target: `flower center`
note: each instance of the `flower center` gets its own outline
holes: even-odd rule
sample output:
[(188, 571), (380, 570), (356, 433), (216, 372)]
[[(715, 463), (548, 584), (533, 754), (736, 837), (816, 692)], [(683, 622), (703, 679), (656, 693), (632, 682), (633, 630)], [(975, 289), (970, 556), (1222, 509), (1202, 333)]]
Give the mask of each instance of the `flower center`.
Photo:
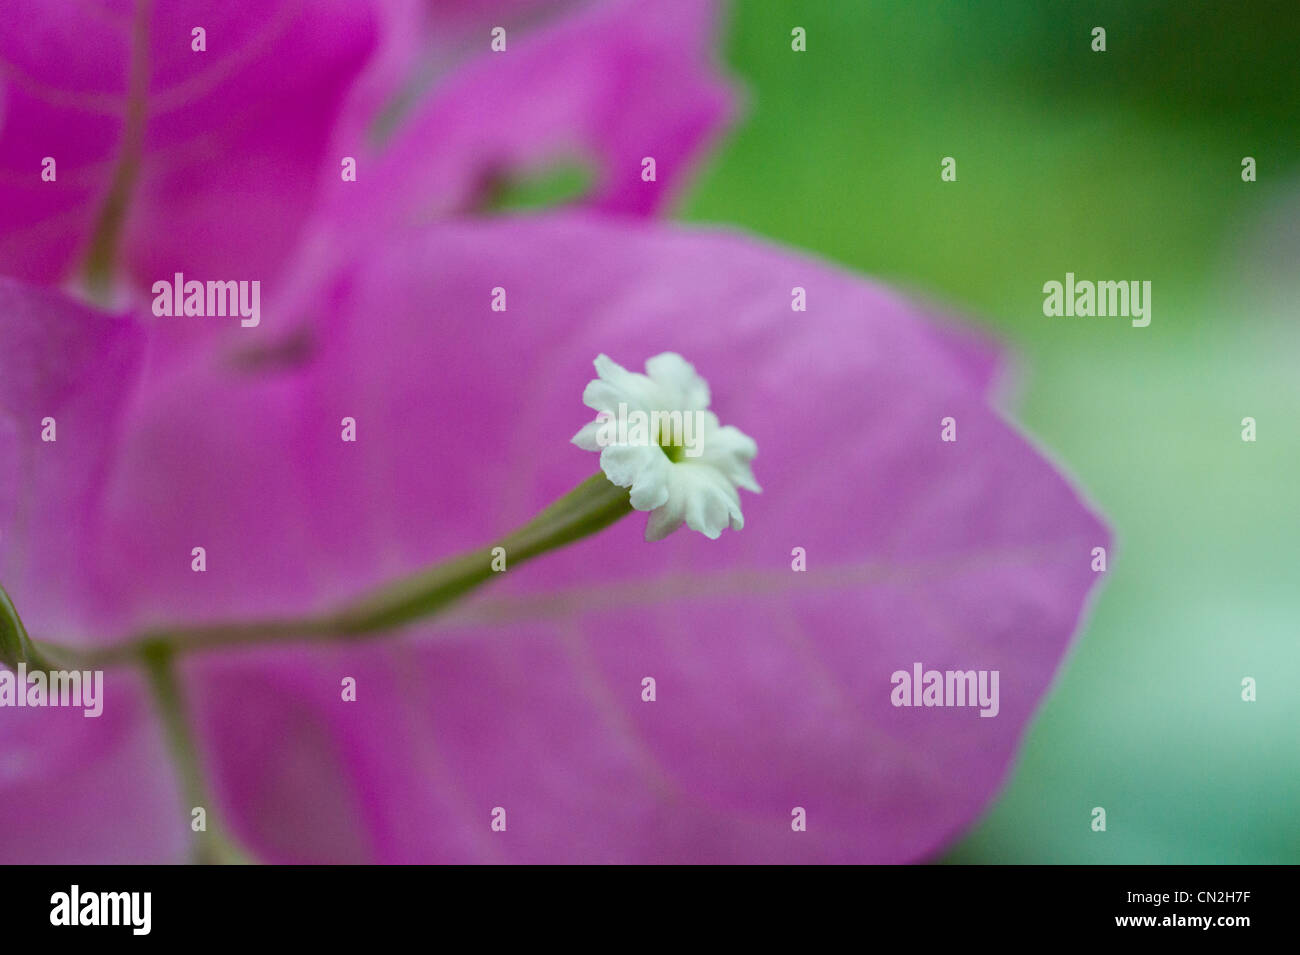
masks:
[(661, 443), (660, 447), (669, 460), (675, 463), (682, 461), (684, 458), (684, 447), (680, 444), (667, 444)]
[(675, 427), (671, 420), (661, 422), (657, 437), (658, 443), (661, 449), (671, 462), (677, 463), (683, 461), (685, 456), (684, 435), (681, 428)]

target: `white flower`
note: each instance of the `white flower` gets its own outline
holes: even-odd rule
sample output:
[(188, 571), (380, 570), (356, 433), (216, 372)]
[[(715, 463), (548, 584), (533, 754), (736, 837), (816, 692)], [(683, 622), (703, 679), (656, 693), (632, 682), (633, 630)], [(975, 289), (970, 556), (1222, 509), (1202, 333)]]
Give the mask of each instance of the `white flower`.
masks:
[(596, 420), (583, 427), (571, 440), (581, 449), (600, 452), (600, 467), (613, 484), (631, 489), (630, 502), (636, 510), (650, 511), (645, 539), (660, 540), (683, 524), (715, 540), (727, 526), (739, 531), (744, 525), (737, 488), (760, 492), (749, 463), (757, 452), (755, 441), (734, 427), (720, 425), (717, 416), (707, 410), (710, 400), (709, 384), (680, 355), (668, 352), (646, 360), (646, 375), (626, 370), (602, 353), (593, 362), (599, 377), (589, 382), (583, 393), (584, 404), (598, 412)]

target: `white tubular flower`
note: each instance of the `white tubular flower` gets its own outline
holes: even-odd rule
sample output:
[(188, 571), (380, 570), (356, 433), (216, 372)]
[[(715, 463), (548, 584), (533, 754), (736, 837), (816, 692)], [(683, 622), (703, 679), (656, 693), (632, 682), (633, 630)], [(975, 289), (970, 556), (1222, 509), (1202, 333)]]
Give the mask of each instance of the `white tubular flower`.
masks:
[(650, 512), (645, 535), (648, 541), (661, 540), (683, 524), (715, 540), (727, 526), (739, 531), (743, 524), (738, 488), (760, 493), (749, 463), (757, 454), (756, 442), (733, 426), (721, 426), (716, 415), (707, 410), (710, 402), (709, 385), (679, 354), (667, 352), (646, 360), (646, 375), (628, 371), (602, 353), (593, 361), (599, 377), (589, 382), (583, 393), (583, 402), (598, 413), (596, 420), (583, 427), (571, 441), (584, 450), (600, 452), (601, 469), (612, 484), (630, 488), (630, 503), (636, 509)]

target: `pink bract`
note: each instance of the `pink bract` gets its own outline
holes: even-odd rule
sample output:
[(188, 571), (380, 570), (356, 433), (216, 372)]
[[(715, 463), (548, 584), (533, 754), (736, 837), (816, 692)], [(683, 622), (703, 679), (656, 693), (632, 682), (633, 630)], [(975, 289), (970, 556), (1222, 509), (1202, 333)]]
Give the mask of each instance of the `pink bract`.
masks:
[[(509, 530), (596, 470), (596, 459), (567, 442), (588, 416), (579, 397), (599, 351), (632, 368), (659, 351), (679, 351), (710, 381), (715, 410), (757, 440), (761, 495), (745, 497), (746, 528), (713, 542), (684, 530), (655, 545), (642, 541), (643, 514), (506, 574), (441, 617), (377, 641), (190, 655), (183, 665), (218, 817), (263, 861), (898, 862), (930, 858), (974, 820), (1004, 779), (1026, 727), (1065, 655), (1094, 581), (1088, 554), (1109, 535), (1057, 469), (990, 406), (996, 350), (880, 285), (746, 236), (644, 221), (666, 193), (638, 180), (640, 153), (663, 156), (672, 181), (727, 114), (725, 89), (654, 3), (585, 6), (517, 39), (518, 56), (498, 67), (485, 49), (432, 91), (378, 162), (389, 172), (350, 198), (323, 143), (337, 140), (348, 78), (364, 75), (379, 90), (402, 60), (363, 3), (319, 13), (285, 99), (268, 96), (266, 72), (246, 76), (244, 131), (313, 183), (312, 203), (225, 156), (223, 172), (184, 179), (187, 120), (156, 141), (122, 250), (139, 287), (176, 269), (201, 277), (277, 275), (258, 329), (205, 326), (220, 319), (153, 319), (145, 295), (114, 317), (35, 284), (74, 275), (100, 185), (87, 173), (83, 199), (21, 200), (7, 225), (60, 220), (27, 243), (1, 242), (0, 337), (0, 576), (36, 640), (99, 645), (163, 623), (237, 619), (320, 610)], [(183, 858), (189, 824), (147, 695), (130, 668), (109, 670), (104, 718), (50, 710), (0, 711), (0, 857), (8, 861), (170, 861)], [(587, 209), (514, 217), (449, 219), (482, 176), (552, 158), (557, 144), (573, 145), (603, 176)], [(890, 705), (891, 673), (919, 661), (928, 668), (1001, 671), (1000, 712)], [(40, 133), (51, 91), (14, 84), (7, 73), (0, 136)], [(79, 73), (52, 71), (43, 83), (111, 99), (121, 51), (106, 44)], [(87, 162), (113, 162), (113, 122), (101, 111), (80, 140)], [(619, 112), (659, 71), (678, 76), (678, 95)], [(707, 4), (677, 6), (699, 37), (708, 35)], [(157, 81), (178, 90), (193, 82), (162, 58)], [(58, 442), (39, 441), (43, 416), (58, 418)], [(190, 549), (207, 548), (207, 573), (190, 571)], [(340, 442), (342, 417), (357, 419), (357, 443)], [(790, 310), (793, 287), (807, 289), (808, 312)], [(357, 679), (357, 702), (340, 701), (342, 678)], [(488, 828), (496, 806), (509, 812), (508, 832)], [(940, 441), (941, 419), (957, 420), (958, 441)], [(508, 289), (508, 311), (488, 307), (496, 286)], [(807, 832), (791, 831), (794, 806), (807, 809)], [(657, 701), (641, 701), (643, 677), (656, 678)], [(383, 48), (390, 60), (367, 73), (366, 56)], [(792, 549), (806, 550), (807, 572), (791, 571)], [(204, 347), (174, 348), (192, 327)], [(529, 126), (534, 93), (550, 106)], [(499, 103), (506, 125), (478, 112)], [(573, 42), (570, 60), (544, 52)], [(33, 18), (63, 5), (30, 3)]]

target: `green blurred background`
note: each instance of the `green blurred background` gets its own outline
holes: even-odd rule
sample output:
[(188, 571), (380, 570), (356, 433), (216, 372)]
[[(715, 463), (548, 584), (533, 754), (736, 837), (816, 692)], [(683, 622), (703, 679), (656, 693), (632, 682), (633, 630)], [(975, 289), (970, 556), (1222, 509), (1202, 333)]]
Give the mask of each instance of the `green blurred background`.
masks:
[[(1300, 494), (1300, 308), (1300, 3), (1263, 3), (862, 0), (737, 0), (729, 10), (724, 57), (748, 96), (746, 114), (677, 208), (685, 220), (740, 226), (954, 306), (1009, 345), (1019, 368), (1003, 406), (1077, 481), (1117, 532), (1108, 578), (998, 800), (945, 860), (955, 862), (1235, 863), (1300, 861)], [(1152, 280), (1152, 324), (1139, 330), (1120, 318), (1044, 318), (1042, 284), (1069, 271), (1080, 278)], [(1247, 675), (1258, 681), (1257, 702), (1242, 702), (1240, 683)], [(807, 29), (807, 53), (790, 51), (793, 26)], [(1258, 442), (1241, 441), (1241, 418), (1258, 420)], [(1107, 809), (1107, 832), (1090, 831), (1093, 806)], [(940, 181), (940, 160), (957, 159), (957, 182)], [(1258, 182), (1241, 181), (1242, 157), (1256, 158)], [(1092, 27), (1107, 29), (1107, 52), (1091, 51)]]

